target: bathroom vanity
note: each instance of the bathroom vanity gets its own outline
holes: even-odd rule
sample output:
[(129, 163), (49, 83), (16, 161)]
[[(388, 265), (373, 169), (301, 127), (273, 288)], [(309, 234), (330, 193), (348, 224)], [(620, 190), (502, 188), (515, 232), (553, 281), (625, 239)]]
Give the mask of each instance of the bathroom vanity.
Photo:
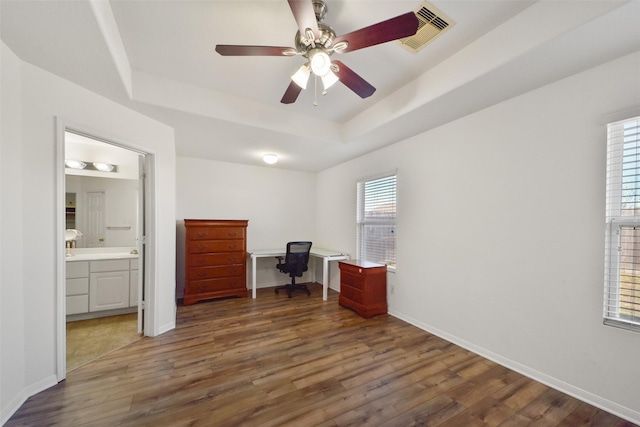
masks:
[(67, 320), (78, 320), (120, 314), (137, 311), (138, 295), (138, 277), (139, 265), (138, 254), (132, 254), (130, 249), (118, 251), (101, 252), (89, 249), (77, 249), (75, 255), (66, 257), (66, 308)]

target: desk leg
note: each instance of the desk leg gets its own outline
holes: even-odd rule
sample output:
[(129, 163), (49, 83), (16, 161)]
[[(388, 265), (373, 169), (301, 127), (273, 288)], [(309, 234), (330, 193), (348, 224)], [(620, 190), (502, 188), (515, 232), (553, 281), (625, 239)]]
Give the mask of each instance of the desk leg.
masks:
[(328, 257), (323, 257), (323, 300), (327, 302), (328, 296), (329, 279), (328, 275), (329, 271), (328, 265), (329, 267), (329, 262)]
[(252, 273), (252, 298), (256, 300), (256, 257), (252, 256), (251, 255)]

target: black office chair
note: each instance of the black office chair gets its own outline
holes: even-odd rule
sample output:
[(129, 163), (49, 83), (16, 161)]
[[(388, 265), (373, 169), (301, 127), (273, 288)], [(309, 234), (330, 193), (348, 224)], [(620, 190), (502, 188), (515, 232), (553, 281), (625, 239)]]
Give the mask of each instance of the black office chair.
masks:
[(291, 283), (284, 286), (277, 287), (274, 292), (278, 294), (279, 290), (285, 289), (288, 295), (288, 299), (292, 297), (292, 292), (297, 289), (306, 291), (308, 296), (311, 293), (305, 284), (295, 284), (295, 278), (303, 276), (303, 272), (308, 271), (308, 265), (310, 250), (313, 242), (288, 242), (287, 247), (286, 256), (277, 256), (278, 262), (276, 266), (282, 273), (288, 273), (291, 278)]

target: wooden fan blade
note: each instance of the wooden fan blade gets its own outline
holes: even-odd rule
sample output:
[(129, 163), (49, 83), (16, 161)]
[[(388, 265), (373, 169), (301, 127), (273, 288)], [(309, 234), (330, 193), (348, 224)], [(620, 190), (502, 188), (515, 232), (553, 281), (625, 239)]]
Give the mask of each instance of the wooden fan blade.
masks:
[(302, 88), (295, 83), (296, 82), (291, 81), (281, 100), (281, 103), (288, 104), (294, 103), (301, 92)]
[(262, 46), (231, 45), (216, 45), (215, 49), (220, 55), (227, 56), (291, 56), (295, 54), (296, 50), (290, 47)]
[(340, 61), (335, 60), (331, 62), (338, 66), (338, 70), (334, 72), (342, 83), (362, 98), (366, 98), (370, 96), (375, 92), (376, 88), (370, 84), (352, 70), (346, 66)]
[(348, 46), (338, 52), (344, 53), (375, 45), (414, 35), (417, 31), (419, 23), (413, 11), (408, 13), (398, 16), (341, 36), (336, 38), (333, 43), (335, 46), (339, 41), (344, 41), (348, 42)]
[(296, 21), (297, 22), (301, 36), (305, 36), (307, 29), (312, 29), (315, 39), (319, 38), (319, 31), (313, 4), (311, 0), (288, 0), (289, 5)]

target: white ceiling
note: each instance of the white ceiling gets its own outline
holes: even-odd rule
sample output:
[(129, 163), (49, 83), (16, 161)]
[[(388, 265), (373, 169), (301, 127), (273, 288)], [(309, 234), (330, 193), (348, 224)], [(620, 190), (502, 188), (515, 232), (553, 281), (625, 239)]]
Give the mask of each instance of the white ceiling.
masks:
[[(430, 3), (456, 23), (452, 28), (415, 55), (392, 42), (340, 55), (339, 59), (378, 89), (372, 97), (363, 100), (340, 83), (331, 88), (326, 96), (318, 95), (318, 106), (313, 105), (314, 95), (312, 82), (293, 105), (279, 103), (292, 73), (305, 61), (299, 57), (223, 57), (214, 52), (215, 44), (235, 44), (292, 46), (297, 27), (286, 0), (237, 1), (153, 1), (60, 1), (0, 0), (1, 38), (22, 59), (174, 127), (177, 155), (256, 165), (264, 153), (274, 152), (282, 159), (274, 167), (317, 172), (372, 150), (398, 141), (574, 73), (640, 49), (640, 1), (540, 1), (434, 0)], [(340, 35), (416, 9), (421, 1), (326, 0), (329, 9), (325, 21)]]

